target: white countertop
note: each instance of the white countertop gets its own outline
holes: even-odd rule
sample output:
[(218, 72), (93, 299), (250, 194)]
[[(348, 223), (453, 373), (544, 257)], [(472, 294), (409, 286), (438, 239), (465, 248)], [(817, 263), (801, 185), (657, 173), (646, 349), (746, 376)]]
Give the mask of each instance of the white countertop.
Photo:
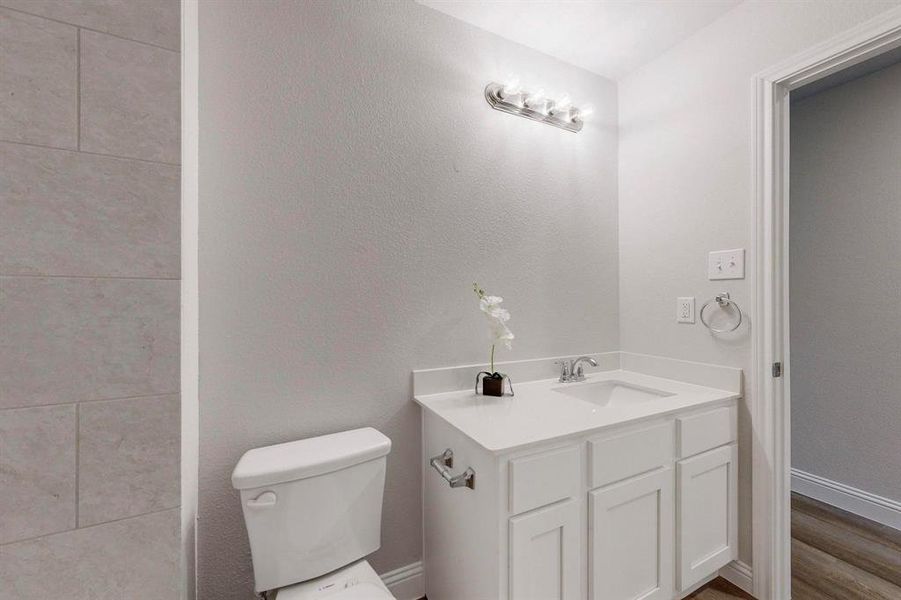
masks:
[[(515, 396), (496, 397), (477, 395), (471, 390), (413, 396), (416, 402), (466, 435), (490, 452), (498, 453), (545, 441), (603, 429), (609, 427), (738, 398), (739, 393), (696, 385), (625, 370), (612, 370), (589, 374), (584, 382), (563, 384), (554, 379), (515, 383)], [(599, 406), (558, 392), (602, 381), (615, 381), (658, 390), (672, 394), (647, 401)]]

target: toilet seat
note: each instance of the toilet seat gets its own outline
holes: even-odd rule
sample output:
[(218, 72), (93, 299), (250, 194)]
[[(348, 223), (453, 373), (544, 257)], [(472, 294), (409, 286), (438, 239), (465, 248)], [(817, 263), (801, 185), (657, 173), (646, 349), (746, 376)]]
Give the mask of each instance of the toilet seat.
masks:
[(388, 592), (375, 584), (368, 582), (364, 582), (357, 585), (347, 588), (327, 597), (330, 600), (395, 600), (393, 596)]
[(278, 589), (275, 600), (396, 600), (366, 560), (361, 560), (347, 566), (315, 579)]
[(310, 598), (333, 600), (395, 600), (395, 597), (386, 590), (370, 582), (364, 582), (347, 588), (332, 591), (325, 594), (316, 596), (308, 595), (304, 592), (300, 592), (296, 594), (289, 588), (285, 588), (277, 594), (276, 600), (298, 600)]

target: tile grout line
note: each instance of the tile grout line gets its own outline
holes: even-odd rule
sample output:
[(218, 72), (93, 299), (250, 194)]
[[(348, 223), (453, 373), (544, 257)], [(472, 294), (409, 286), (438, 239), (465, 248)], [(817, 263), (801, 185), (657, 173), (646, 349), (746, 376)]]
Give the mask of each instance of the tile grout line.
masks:
[(81, 28), (76, 28), (77, 38), (76, 67), (76, 150), (81, 151), (81, 69), (82, 54), (81, 33)]
[(46, 404), (40, 404), (6, 407), (0, 407), (0, 412), (16, 410), (22, 410), (64, 406), (78, 405), (92, 403), (108, 402), (143, 399), (162, 398), (173, 396), (180, 396), (180, 390), (175, 391), (136, 395), (130, 396), (122, 396), (103, 398), (77, 400), (70, 402), (61, 402)]
[[(14, 140), (9, 140), (0, 138), (0, 143), (5, 144), (17, 145), (68, 152), (76, 153), (119, 160), (134, 161), (139, 162), (180, 168), (182, 163), (174, 163), (128, 156), (124, 156), (95, 152), (82, 150), (78, 148), (67, 148)], [(80, 115), (79, 117), (79, 131), (80, 129)]]
[(122, 40), (131, 42), (175, 53), (180, 55), (180, 49), (174, 49), (149, 42), (135, 39), (77, 24), (64, 21), (51, 17), (26, 11), (19, 8), (13, 8), (0, 3), (0, 8), (34, 17), (61, 24), (108, 36)]
[(181, 508), (181, 504), (171, 506), (138, 514), (84, 526), (71, 529), (62, 530), (0, 544), (0, 548), (7, 547), (17, 544), (37, 541), (62, 534), (77, 532), (112, 524), (157, 514)]
[(75, 529), (79, 529), (80, 519), (80, 432), (80, 403), (76, 403), (75, 406), (75, 490)]
[(145, 281), (181, 281), (181, 277), (157, 277), (135, 276), (72, 275), (31, 274), (4, 274), (0, 273), (0, 279), (11, 279), (15, 278), (32, 279), (92, 279), (111, 280), (126, 281), (130, 280)]

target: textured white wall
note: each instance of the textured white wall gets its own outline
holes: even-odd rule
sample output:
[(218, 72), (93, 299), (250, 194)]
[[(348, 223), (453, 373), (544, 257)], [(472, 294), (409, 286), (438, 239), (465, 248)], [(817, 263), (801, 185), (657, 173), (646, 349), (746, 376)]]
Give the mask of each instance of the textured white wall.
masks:
[[(248, 598), (251, 587), (251, 568), (239, 501), (228, 480), (236, 460), (249, 448), (365, 425), (376, 426), (392, 438), (383, 520), (383, 545), (372, 561), (380, 573), (419, 560), (421, 552), (419, 411), (411, 401), (411, 369), (478, 362), (487, 359), (487, 336), (470, 287), (474, 280), (506, 298), (516, 345), (501, 360), (618, 349), (616, 89), (613, 83), (413, 3), (200, 1), (200, 402), (199, 597), (206, 599)], [(483, 100), (483, 86), (511, 72), (595, 106), (596, 113), (581, 134), (574, 134), (494, 111)]]
[(792, 396), (792, 463), (795, 468), (893, 499), (901, 499), (901, 328), (897, 325), (901, 308), (901, 70), (898, 64), (797, 102), (791, 105), (791, 177), (790, 240)]
[[(727, 337), (714, 337), (700, 325), (680, 325), (675, 322), (675, 297), (693, 295), (703, 302), (722, 289), (730, 291), (738, 302), (747, 307), (749, 295), (748, 281), (710, 282), (705, 275), (707, 251), (749, 246), (751, 226), (752, 78), (756, 73), (898, 4), (860, 1), (770, 2), (748, 0), (619, 84), (620, 126), (620, 329), (622, 349), (749, 368), (750, 344), (747, 327)], [(748, 409), (754, 398), (747, 398), (740, 429), (741, 560), (751, 562), (750, 466)]]

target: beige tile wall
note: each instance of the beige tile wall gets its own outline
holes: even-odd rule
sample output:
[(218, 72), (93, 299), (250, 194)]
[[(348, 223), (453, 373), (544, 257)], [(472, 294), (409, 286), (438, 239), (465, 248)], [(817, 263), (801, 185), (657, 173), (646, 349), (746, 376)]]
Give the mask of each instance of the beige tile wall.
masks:
[(173, 600), (178, 596), (179, 414), (178, 379), (179, 307), (179, 0), (0, 0), (0, 373), (0, 600), (67, 599)]

